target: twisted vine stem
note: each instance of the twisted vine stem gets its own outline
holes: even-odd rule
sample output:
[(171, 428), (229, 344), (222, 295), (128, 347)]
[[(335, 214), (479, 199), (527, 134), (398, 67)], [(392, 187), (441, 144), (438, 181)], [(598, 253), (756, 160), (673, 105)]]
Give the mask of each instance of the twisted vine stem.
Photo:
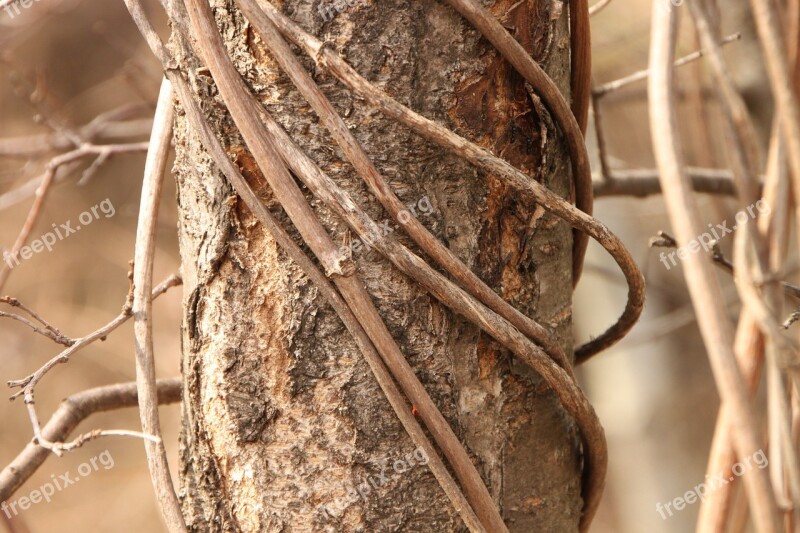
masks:
[[(130, 12), (174, 85), (192, 126), (236, 191), (281, 245), (322, 291), (356, 339), (363, 354), (411, 438), (432, 451), (432, 446), (412, 416), (409, 421), (407, 405), (391, 379), (396, 379), (403, 394), (417, 406), (419, 415), (449, 462), (462, 488), (457, 486), (441, 462), (432, 461), (432, 470), (469, 528), (474, 531), (507, 531), (501, 516), (465, 450), (427, 394), (390, 335), (357, 275), (353, 263), (336, 247), (292, 179), (289, 169), (367, 242), (449, 308), (484, 330), (537, 371), (554, 390), (567, 412), (574, 417), (581, 431), (585, 455), (584, 510), (580, 528), (588, 529), (602, 493), (607, 461), (606, 444), (601, 425), (586, 397), (575, 382), (572, 368), (552, 333), (503, 301), (421, 225), (402, 221), (413, 240), (465, 287), (450, 281), (392, 237), (374, 239), (379, 233), (377, 224), (300, 149), (250, 93), (228, 57), (209, 5), (201, 0), (163, 0), (172, 21), (206, 63), (233, 118), (280, 204), (325, 269), (325, 276), (278, 225), (235, 167), (231, 165), (201, 112), (177, 65), (156, 35), (137, 0), (125, 0)], [(285, 43), (281, 32), (352, 89), (386, 114), (411, 128), (417, 133), (505, 180), (511, 187), (526, 194), (580, 231), (598, 240), (619, 263), (629, 285), (629, 300), (622, 318), (604, 334), (577, 351), (580, 362), (622, 338), (638, 319), (643, 305), (643, 277), (619, 239), (591, 216), (591, 183), (582, 127), (554, 83), (492, 16), (471, 0), (445, 0), (483, 33), (537, 90), (565, 133), (575, 176), (578, 208), (570, 204), (500, 158), (397, 103), (362, 78), (333, 51), (311, 37), (266, 1), (236, 0), (260, 33), (268, 48), (328, 128), (362, 178), (396, 220), (404, 208), (335, 111)], [(586, 238), (576, 238), (574, 280), (578, 279)]]

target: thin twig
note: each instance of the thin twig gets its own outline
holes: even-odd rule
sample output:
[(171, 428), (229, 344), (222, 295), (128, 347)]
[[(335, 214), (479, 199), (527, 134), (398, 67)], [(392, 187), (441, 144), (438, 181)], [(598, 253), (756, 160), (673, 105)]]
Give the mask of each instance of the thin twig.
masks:
[[(97, 145), (85, 144), (74, 150), (56, 157), (50, 161), (39, 185), (35, 191), (35, 198), (24, 223), (9, 254), (12, 258), (16, 258), (24, 245), (41, 213), (42, 206), (49, 190), (54, 181), (57, 171), (61, 166), (69, 164), (88, 155), (94, 154), (98, 155), (109, 151), (114, 154), (143, 151), (147, 149), (147, 143), (131, 143), (133, 144), (109, 145)], [(5, 284), (12, 270), (9, 262), (4, 262), (0, 270), (0, 292)]]
[[(733, 276), (735, 275), (735, 268), (733, 263), (726, 258), (720, 247), (718, 242), (713, 241), (710, 255), (715, 264), (723, 270)], [(651, 238), (650, 243), (650, 247), (679, 248), (677, 240), (668, 233), (660, 230), (657, 237)], [(784, 281), (780, 282), (785, 294), (796, 299), (800, 299), (800, 286)]]
[[(140, 104), (127, 104), (97, 116), (90, 122), (79, 129), (79, 135), (85, 142), (98, 144), (125, 138), (144, 136), (152, 129), (152, 119), (134, 119), (130, 117), (140, 114), (144, 106)], [(38, 156), (57, 151), (67, 151), (74, 148), (72, 141), (59, 132), (55, 132), (10, 138), (0, 138), (0, 156), (13, 157), (29, 157)]]
[[(69, 347), (75, 341), (65, 335), (57, 328), (48, 322), (36, 312), (15, 298), (6, 296), (0, 298), (0, 302), (5, 303), (11, 306), (21, 309), (45, 328), (43, 331), (38, 331), (55, 342)], [(36, 332), (39, 328), (33, 324), (28, 323)]]
[(611, 0), (600, 0), (589, 8), (589, 16), (593, 16), (597, 14), (601, 11), (608, 5), (610, 4)]
[(31, 328), (36, 333), (40, 334), (57, 343), (68, 347), (74, 343), (74, 340), (62, 336), (58, 336), (46, 329), (40, 327), (23, 317), (12, 313), (8, 313), (0, 311), (0, 317), (9, 318), (20, 322)]
[[(81, 163), (81, 159), (92, 156), (97, 157), (106, 153), (108, 157), (115, 155), (146, 152), (148, 148), (148, 143), (130, 143), (128, 144), (94, 145), (87, 145), (53, 158), (47, 165), (48, 170), (53, 164), (57, 167), (53, 183), (59, 183), (65, 180)], [(47, 171), (41, 175), (33, 178), (17, 188), (0, 195), (0, 210), (6, 209), (33, 196), (44, 178), (46, 177)]]
[[(645, 80), (650, 76), (650, 69), (643, 69), (625, 77), (597, 86), (593, 90), (594, 96), (599, 99), (611, 92), (615, 91), (634, 83)], [(700, 50), (682, 57), (674, 62), (674, 67), (679, 67), (690, 63), (699, 59), (705, 55), (706, 50)], [(721, 42), (722, 45), (734, 42), (741, 39), (741, 33), (734, 33), (724, 38)], [(670, 0), (664, 0), (666, 3)]]
[[(606, 139), (605, 131), (603, 127), (603, 113), (600, 100), (592, 91), (591, 98), (595, 132), (598, 150), (598, 156), (600, 163), (600, 182), (607, 182), (612, 175), (608, 158), (608, 149)], [(597, 190), (596, 183), (593, 179), (593, 192), (596, 198)]]

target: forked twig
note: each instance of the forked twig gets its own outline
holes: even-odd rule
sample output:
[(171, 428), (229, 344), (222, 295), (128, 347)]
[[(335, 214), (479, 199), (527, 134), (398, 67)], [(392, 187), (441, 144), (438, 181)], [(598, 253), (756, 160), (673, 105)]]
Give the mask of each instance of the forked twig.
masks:
[[(598, 99), (603, 97), (610, 93), (637, 82), (646, 80), (650, 74), (650, 69), (643, 69), (634, 73), (619, 79), (608, 82), (598, 86), (593, 89), (593, 95)], [(674, 63), (674, 67), (680, 67), (693, 62), (701, 58), (707, 53), (707, 49), (702, 49), (686, 55), (678, 59)], [(742, 39), (741, 33), (734, 33), (724, 38), (720, 43), (722, 45), (728, 44)]]
[[(10, 388), (19, 388), (20, 390), (11, 396), (12, 401), (18, 397), (23, 396), (34, 433), (34, 442), (58, 455), (75, 447), (75, 443), (63, 443), (53, 442), (43, 435), (35, 407), (34, 394), (36, 385), (55, 366), (68, 362), (72, 355), (89, 345), (98, 340), (103, 340), (113, 331), (132, 317), (132, 294), (129, 294), (119, 315), (113, 320), (97, 330), (83, 337), (79, 338), (68, 348), (52, 358), (33, 373), (21, 380), (14, 380), (7, 383)], [(153, 290), (153, 298), (155, 299), (172, 287), (181, 284), (180, 276), (172, 275), (167, 278)]]

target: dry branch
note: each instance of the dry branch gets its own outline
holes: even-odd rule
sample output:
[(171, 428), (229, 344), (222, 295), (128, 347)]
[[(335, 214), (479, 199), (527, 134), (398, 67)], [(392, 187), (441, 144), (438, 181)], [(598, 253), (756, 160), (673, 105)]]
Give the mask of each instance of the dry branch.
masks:
[[(661, 194), (662, 190), (657, 169), (636, 169), (634, 170), (616, 170), (609, 174), (606, 179), (596, 179), (593, 183), (595, 198), (622, 196), (631, 196), (640, 198)], [(687, 171), (694, 191), (702, 193), (727, 196), (736, 196), (736, 189), (731, 172), (726, 170), (688, 167)]]
[[(27, 240), (40, 215), (44, 201), (60, 167), (71, 164), (90, 155), (111, 155), (134, 152), (146, 151), (149, 143), (130, 143), (132, 144), (102, 145), (84, 144), (74, 150), (56, 157), (48, 163), (47, 168), (34, 192), (35, 198), (24, 223), (9, 253), (10, 257), (16, 257)], [(1, 291), (11, 273), (11, 267), (8, 262), (4, 262), (0, 271), (0, 289)]]
[[(46, 440), (53, 442), (61, 442), (68, 438), (77, 426), (91, 415), (99, 412), (115, 410), (126, 407), (133, 407), (137, 405), (137, 392), (135, 383), (125, 383), (93, 388), (70, 396), (63, 400), (53, 415), (42, 429), (42, 434)], [(50, 451), (34, 443), (29, 443), (15, 459), (0, 472), (0, 501), (7, 501), (34, 473), (50, 455)], [(157, 381), (158, 401), (161, 405), (180, 402), (181, 390), (181, 378), (172, 378)]]
[[(34, 395), (36, 385), (55, 366), (66, 363), (75, 353), (98, 340), (103, 340), (113, 331), (132, 317), (132, 293), (129, 294), (119, 315), (112, 321), (95, 331), (83, 337), (76, 339), (71, 346), (54, 357), (33, 373), (23, 379), (8, 382), (8, 387), (21, 389), (10, 398), (13, 399), (23, 396), (31, 423), (34, 435), (34, 442), (40, 446), (58, 455), (80, 446), (85, 442), (85, 438), (80, 437), (69, 443), (54, 442), (46, 438), (42, 432), (35, 406)], [(181, 284), (181, 278), (173, 274), (153, 289), (153, 300), (172, 287)], [(135, 434), (135, 436), (148, 438), (153, 436)], [(92, 438), (103, 435), (96, 433)], [(133, 435), (130, 431), (125, 433)]]

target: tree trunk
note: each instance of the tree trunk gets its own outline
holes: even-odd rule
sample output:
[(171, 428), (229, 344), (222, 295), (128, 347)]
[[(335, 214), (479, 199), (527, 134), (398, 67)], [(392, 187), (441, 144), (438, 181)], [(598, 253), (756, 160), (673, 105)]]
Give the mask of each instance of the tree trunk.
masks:
[[(180, 238), (184, 281), (183, 368), (185, 383), (181, 477), (181, 495), (188, 524), (193, 531), (462, 531), (466, 529), (402, 428), (339, 318), (231, 191), (179, 115), (176, 136)], [(580, 496), (581, 453), (575, 427), (541, 379), (475, 327), (450, 312), (367, 247), (353, 243), (359, 273), (393, 335), (426, 388), (469, 451), (511, 531), (576, 531), (582, 504)], [(564, 144), (546, 112), (512, 68), (455, 11), (435, 0), (282, 0), (282, 10), (307, 29), (331, 43), (362, 74), (407, 105), (493, 150), (565, 197), (571, 194), (571, 178)], [(558, 328), (565, 349), (571, 350), (571, 231), (567, 225), (502, 185), (374, 112), (304, 58), (305, 63), (410, 211), (483, 279), (524, 312)], [(318, 163), (380, 223), (389, 218), (340, 154), (309, 108), (278, 69), (232, 1), (210, 1), (234, 63), (265, 106)], [(567, 11), (561, 2), (498, 0), (490, 7), (566, 93), (569, 86), (569, 48)], [(247, 178), (275, 214), (280, 212), (201, 64), (184, 52), (179, 55), (214, 127)], [(313, 205), (335, 239), (345, 244), (350, 238), (343, 224), (315, 201)], [(383, 227), (408, 242), (402, 231), (387, 223)]]

